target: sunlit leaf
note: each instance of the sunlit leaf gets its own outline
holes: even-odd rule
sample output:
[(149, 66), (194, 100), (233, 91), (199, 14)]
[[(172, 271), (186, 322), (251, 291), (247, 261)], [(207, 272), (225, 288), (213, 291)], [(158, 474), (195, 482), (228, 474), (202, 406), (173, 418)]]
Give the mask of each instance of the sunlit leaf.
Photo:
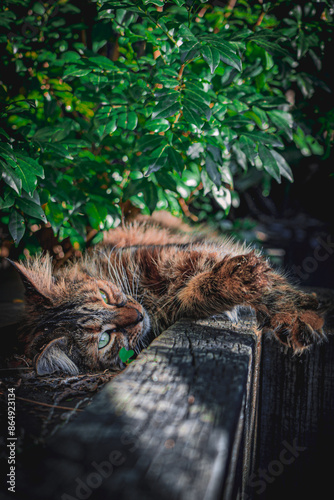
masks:
[(7, 184), (18, 194), (22, 193), (21, 192), (22, 184), (22, 180), (18, 174), (17, 176), (16, 170), (11, 167), (8, 163), (5, 162), (0, 160), (0, 164), (2, 173), (2, 177), (6, 183)]
[(36, 203), (32, 198), (18, 198), (17, 200), (17, 204), (22, 211), (26, 214), (31, 216), (32, 217), (39, 219), (45, 222), (47, 221), (45, 214), (41, 206)]
[(280, 175), (280, 171), (279, 167), (275, 158), (267, 147), (261, 144), (259, 146), (259, 155), (262, 161), (264, 169), (278, 182), (280, 183), (281, 181)]
[(210, 45), (206, 45), (201, 48), (201, 52), (204, 59), (208, 64), (210, 68), (212, 74), (214, 73), (216, 68), (218, 67), (220, 60), (220, 54), (218, 50), (218, 49), (208, 46)]
[(293, 182), (293, 175), (292, 171), (290, 167), (282, 155), (280, 155), (277, 151), (273, 150), (270, 151), (276, 162), (279, 168), (280, 174), (286, 178), (291, 182)]

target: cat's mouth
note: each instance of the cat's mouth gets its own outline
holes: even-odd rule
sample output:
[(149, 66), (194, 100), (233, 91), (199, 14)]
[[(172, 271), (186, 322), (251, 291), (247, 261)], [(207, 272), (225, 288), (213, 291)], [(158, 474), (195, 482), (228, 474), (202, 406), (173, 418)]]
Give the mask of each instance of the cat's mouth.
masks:
[(112, 369), (123, 369), (128, 365), (122, 361), (119, 355), (120, 348), (124, 348), (128, 351), (132, 351), (133, 353), (131, 356), (131, 361), (135, 359), (143, 349), (147, 347), (150, 343), (150, 339), (149, 335), (151, 328), (151, 324), (149, 316), (143, 307), (142, 312), (143, 319), (140, 325), (140, 331), (137, 324), (137, 331), (135, 335), (131, 334), (128, 332), (124, 331), (121, 340), (118, 344), (118, 351), (116, 356), (111, 360), (110, 367)]

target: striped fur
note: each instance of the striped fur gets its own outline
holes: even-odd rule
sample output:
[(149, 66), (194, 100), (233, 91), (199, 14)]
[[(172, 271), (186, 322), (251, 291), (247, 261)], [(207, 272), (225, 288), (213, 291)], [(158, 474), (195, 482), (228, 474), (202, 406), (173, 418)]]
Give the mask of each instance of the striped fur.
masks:
[[(318, 310), (318, 303), (315, 297), (303, 293), (290, 285), (283, 276), (274, 271), (263, 257), (250, 248), (217, 238), (209, 239), (197, 234), (172, 232), (147, 223), (136, 223), (124, 228), (120, 227), (106, 235), (103, 243), (81, 259), (70, 263), (53, 273), (51, 259), (47, 256), (36, 258), (26, 263), (14, 263), (22, 278), (26, 291), (26, 313), (19, 333), (27, 356), (35, 360), (37, 373), (44, 374), (59, 371), (73, 373), (78, 371), (97, 370), (122, 366), (118, 353), (122, 347), (139, 352), (151, 338), (182, 317), (197, 319), (224, 312), (236, 321), (235, 309), (239, 306), (247, 306), (254, 309), (261, 327), (272, 332), (280, 342), (299, 352), (308, 347), (315, 341), (323, 339), (323, 319)], [(105, 347), (98, 348), (102, 334), (110, 340)]]

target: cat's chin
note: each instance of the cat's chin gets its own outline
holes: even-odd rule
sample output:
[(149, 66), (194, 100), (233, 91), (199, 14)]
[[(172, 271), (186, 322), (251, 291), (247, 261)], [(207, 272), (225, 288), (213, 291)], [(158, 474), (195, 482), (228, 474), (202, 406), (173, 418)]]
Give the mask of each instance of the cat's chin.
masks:
[(146, 310), (143, 307), (144, 314), (143, 325), (142, 338), (146, 336), (149, 333), (151, 326), (150, 318)]

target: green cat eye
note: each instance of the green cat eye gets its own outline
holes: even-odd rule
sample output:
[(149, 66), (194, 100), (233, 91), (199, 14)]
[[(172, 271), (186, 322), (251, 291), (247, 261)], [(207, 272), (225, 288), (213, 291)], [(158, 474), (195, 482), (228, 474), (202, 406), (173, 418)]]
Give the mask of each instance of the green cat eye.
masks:
[(98, 347), (99, 349), (103, 348), (108, 345), (108, 344), (110, 341), (110, 334), (107, 332), (103, 332), (100, 337)]
[(104, 302), (108, 304), (108, 298), (105, 292), (101, 290), (99, 290), (102, 298)]

